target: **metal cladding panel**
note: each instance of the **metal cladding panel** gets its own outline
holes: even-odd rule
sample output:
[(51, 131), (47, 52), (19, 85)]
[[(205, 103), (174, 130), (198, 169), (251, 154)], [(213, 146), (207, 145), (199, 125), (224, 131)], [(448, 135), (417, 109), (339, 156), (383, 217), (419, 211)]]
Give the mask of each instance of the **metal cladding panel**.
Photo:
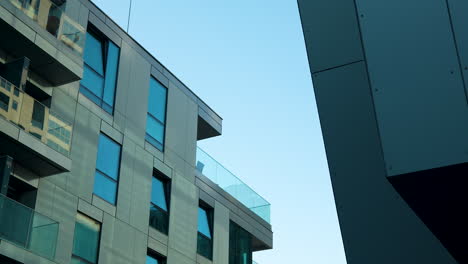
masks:
[(312, 73), (362, 60), (363, 56), (355, 7), (354, 0), (333, 0), (321, 1), (299, 0), (298, 2), (300, 9), (301, 17), (308, 55)]
[(459, 56), (465, 83), (465, 91), (468, 86), (468, 21), (467, 17), (468, 9), (468, 1), (464, 0), (448, 0), (450, 15), (451, 13), (452, 24), (454, 32), (457, 45), (458, 51)]
[(449, 18), (446, 2), (438, 0), (416, 0), (412, 1), (400, 0), (389, 1), (377, 0), (358, 0), (357, 3), (364, 46), (384, 156), (388, 175), (396, 175), (460, 163), (468, 161), (468, 107)]

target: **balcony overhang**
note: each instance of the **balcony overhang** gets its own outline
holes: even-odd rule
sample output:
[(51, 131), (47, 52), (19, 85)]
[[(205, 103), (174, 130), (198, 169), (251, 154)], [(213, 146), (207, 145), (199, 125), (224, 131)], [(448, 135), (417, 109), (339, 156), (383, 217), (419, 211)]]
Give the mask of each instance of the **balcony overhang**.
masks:
[(39, 141), (31, 135), (0, 116), (0, 156), (7, 155), (12, 156), (14, 163), (17, 163), (35, 173), (39, 176), (47, 176), (70, 171), (71, 167), (71, 160), (67, 157)]
[(39, 75), (47, 81), (53, 86), (57, 86), (80, 80), (82, 77), (82, 60), (76, 55), (57, 39), (31, 19), (18, 10), (7, 1), (0, 1), (0, 30), (1, 34), (0, 49), (15, 59), (23, 57), (27, 57), (31, 60), (30, 69)]
[(222, 119), (213, 112), (212, 110), (208, 109), (206, 110), (201, 107), (199, 107), (198, 121), (197, 140), (200, 140), (221, 135), (222, 133)]

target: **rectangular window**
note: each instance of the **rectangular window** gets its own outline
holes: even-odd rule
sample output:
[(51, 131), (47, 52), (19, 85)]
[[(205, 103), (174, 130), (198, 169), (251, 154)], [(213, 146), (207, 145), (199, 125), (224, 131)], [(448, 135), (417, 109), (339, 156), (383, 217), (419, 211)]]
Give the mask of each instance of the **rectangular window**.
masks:
[(201, 203), (198, 209), (198, 228), (197, 249), (197, 253), (205, 257), (210, 260), (212, 260), (213, 244), (213, 209)]
[(120, 166), (121, 146), (117, 143), (105, 135), (100, 133), (99, 140), (97, 158), (95, 175), (94, 190), (94, 194), (114, 205), (116, 202), (118, 182), (119, 172)]
[(146, 260), (146, 264), (166, 264), (166, 259), (158, 254), (153, 253), (149, 251)]
[(152, 77), (150, 80), (150, 87), (148, 99), (148, 110), (147, 117), (146, 136), (146, 140), (157, 148), (162, 151), (164, 150), (165, 124), (166, 114), (167, 90), (162, 84)]
[(111, 115), (113, 112), (114, 102), (120, 49), (113, 43), (94, 30), (87, 31), (87, 34), (84, 55), (84, 66), (83, 77), (80, 84), (80, 92), (83, 94)]
[(75, 229), (74, 236), (73, 247), (71, 264), (92, 264), (97, 263), (98, 259), (98, 254), (100, 235), (100, 230), (101, 228), (100, 223), (80, 213), (78, 213), (76, 217)]
[(251, 234), (233, 222), (230, 222), (229, 239), (229, 264), (252, 264), (252, 238)]
[(170, 194), (170, 183), (168, 179), (158, 173), (155, 173), (152, 178), (152, 188), (150, 206), (150, 226), (165, 234), (168, 234), (169, 216)]

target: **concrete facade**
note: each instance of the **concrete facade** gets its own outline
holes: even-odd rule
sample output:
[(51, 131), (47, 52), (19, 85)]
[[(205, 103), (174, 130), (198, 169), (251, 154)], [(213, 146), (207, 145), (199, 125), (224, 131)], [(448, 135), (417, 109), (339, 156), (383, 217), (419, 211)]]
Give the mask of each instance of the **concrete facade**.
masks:
[[(14, 163), (13, 177), (20, 179), (37, 188), (37, 195), (34, 210), (58, 222), (59, 228), (55, 256), (51, 259), (47, 259), (0, 237), (0, 255), (22, 263), (49, 263), (68, 264), (71, 260), (76, 214), (80, 212), (101, 223), (101, 232), (98, 263), (145, 263), (148, 250), (166, 257), (169, 264), (198, 263), (228, 264), (229, 258), (229, 226), (231, 220), (253, 235), (254, 250), (272, 249), (273, 236), (271, 225), (256, 215), (226, 192), (198, 173), (195, 169), (197, 140), (221, 134), (222, 119), (176, 77), (120, 28), (111, 19), (88, 0), (68, 0), (66, 7), (67, 15), (86, 29), (90, 23), (120, 48), (120, 58), (113, 116), (109, 114), (78, 91), (83, 73), (83, 59), (15, 7), (10, 1), (2, 0), (0, 4), (0, 18), (2, 34), (8, 32), (14, 40), (30, 40), (28, 52), (5, 39), (0, 40), (0, 54), (0, 63), (6, 63), (13, 59), (28, 55), (32, 57), (28, 79), (51, 97), (50, 110), (71, 121), (73, 129), (69, 155), (63, 155), (46, 145), (36, 140), (15, 125), (0, 118), (1, 145), (7, 140), (13, 142), (12, 148), (19, 145), (30, 148), (33, 156), (23, 160), (21, 164)], [(122, 146), (117, 199), (115, 206), (93, 194), (99, 133), (103, 133)], [(166, 126), (164, 151), (160, 151), (145, 140), (149, 85), (151, 75), (168, 89)], [(149, 226), (149, 209), (151, 190), (151, 180), (154, 169), (171, 179), (169, 231), (166, 235)], [(208, 260), (197, 254), (197, 222), (199, 199), (210, 205), (214, 208), (213, 261)], [(32, 169), (31, 161), (46, 162), (51, 168), (45, 176)], [(34, 61), (33, 52), (40, 53), (44, 61), (42, 65)], [(63, 78), (54, 78), (54, 72), (64, 72)], [(6, 148), (0, 154), (10, 155)]]
[(468, 198), (465, 191), (467, 186), (468, 106), (466, 85), (468, 64), (465, 32), (468, 28), (468, 20), (464, 14), (468, 9), (466, 2), (453, 0), (382, 1), (368, 0), (298, 0), (306, 45), (341, 230), (348, 263), (468, 263), (466, 237), (468, 233), (466, 211)]

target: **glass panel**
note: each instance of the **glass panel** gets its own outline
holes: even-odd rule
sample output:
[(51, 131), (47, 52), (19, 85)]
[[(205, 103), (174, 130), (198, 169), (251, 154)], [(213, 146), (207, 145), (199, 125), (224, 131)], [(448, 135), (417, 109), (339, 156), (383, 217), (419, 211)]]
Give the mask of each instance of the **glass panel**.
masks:
[[(96, 263), (99, 244), (100, 228), (100, 224), (97, 222), (81, 214), (78, 214), (76, 220), (73, 248), (73, 255), (78, 256), (92, 263)], [(81, 263), (79, 262), (72, 262), (73, 263)]]
[(59, 224), (45, 216), (40, 214), (29, 208), (21, 204), (2, 195), (0, 195), (0, 240), (4, 239), (16, 244), (46, 258), (51, 259), (55, 258), (55, 254)]
[(0, 93), (0, 108), (4, 110), (4, 111), (8, 111), (9, 104), (10, 98), (10, 97), (5, 94), (1, 92)]
[(84, 62), (94, 69), (97, 73), (103, 76), (104, 75), (103, 60), (103, 49), (102, 42), (97, 39), (91, 34), (88, 31), (86, 38), (86, 42), (84, 56)]
[(168, 211), (167, 206), (166, 196), (165, 185), (162, 181), (155, 177), (152, 177), (152, 185), (151, 202), (156, 205), (160, 207), (162, 209), (167, 212)]
[(116, 86), (119, 57), (119, 49), (116, 45), (111, 42), (108, 42), (109, 44), (108, 48), (107, 59), (105, 79), (105, 84), (103, 100), (108, 105), (112, 107), (114, 104), (114, 98)]
[[(103, 93), (104, 81), (103, 76), (99, 75), (89, 67), (86, 65), (84, 65), (83, 70), (83, 77), (81, 81), (81, 85), (83, 86), (91, 92), (92, 92), (95, 97), (101, 98)], [(101, 100), (96, 101), (94, 100), (96, 104), (100, 105)]]
[(147, 256), (146, 263), (147, 264), (162, 264), (162, 261), (159, 260), (150, 256)]
[(164, 124), (165, 122), (166, 100), (167, 89), (161, 84), (156, 80), (153, 78), (151, 78), (150, 83), (149, 101), (148, 112), (149, 112), (156, 118), (161, 122)]
[(169, 217), (167, 212), (156, 206), (152, 204), (150, 204), (150, 220), (149, 222), (150, 226), (165, 234), (168, 234)]
[(34, 105), (33, 110), (31, 123), (33, 126), (42, 130), (44, 126), (45, 110), (45, 106), (38, 102), (39, 101), (34, 101)]
[(229, 246), (229, 264), (252, 264), (252, 239), (251, 234), (246, 231), (233, 222), (230, 223)]
[(100, 171), (104, 173), (108, 176), (116, 180), (118, 179), (118, 176), (120, 164), (120, 158), (121, 146), (103, 134), (100, 134), (99, 140), (98, 151), (98, 155), (97, 159), (96, 168)]
[(150, 136), (155, 140), (159, 142), (157, 143), (163, 144), (164, 140), (164, 125), (162, 124), (150, 115), (148, 114), (147, 118), (147, 122), (146, 133)]
[(211, 239), (211, 231), (210, 224), (207, 211), (204, 209), (199, 207), (198, 210), (198, 232), (202, 233), (204, 235), (208, 238)]
[(197, 156), (196, 169), (205, 176), (207, 177), (239, 201), (256, 214), (270, 224), (270, 204), (262, 197), (237, 177), (200, 148), (197, 146)]
[(116, 204), (117, 182), (108, 177), (107, 177), (98, 171), (96, 171), (95, 176), (94, 188), (94, 192), (96, 195), (112, 204)]
[(211, 260), (212, 258), (212, 248), (213, 250), (212, 240), (207, 238), (199, 233), (198, 232), (197, 241), (197, 253), (205, 257), (206, 258)]

